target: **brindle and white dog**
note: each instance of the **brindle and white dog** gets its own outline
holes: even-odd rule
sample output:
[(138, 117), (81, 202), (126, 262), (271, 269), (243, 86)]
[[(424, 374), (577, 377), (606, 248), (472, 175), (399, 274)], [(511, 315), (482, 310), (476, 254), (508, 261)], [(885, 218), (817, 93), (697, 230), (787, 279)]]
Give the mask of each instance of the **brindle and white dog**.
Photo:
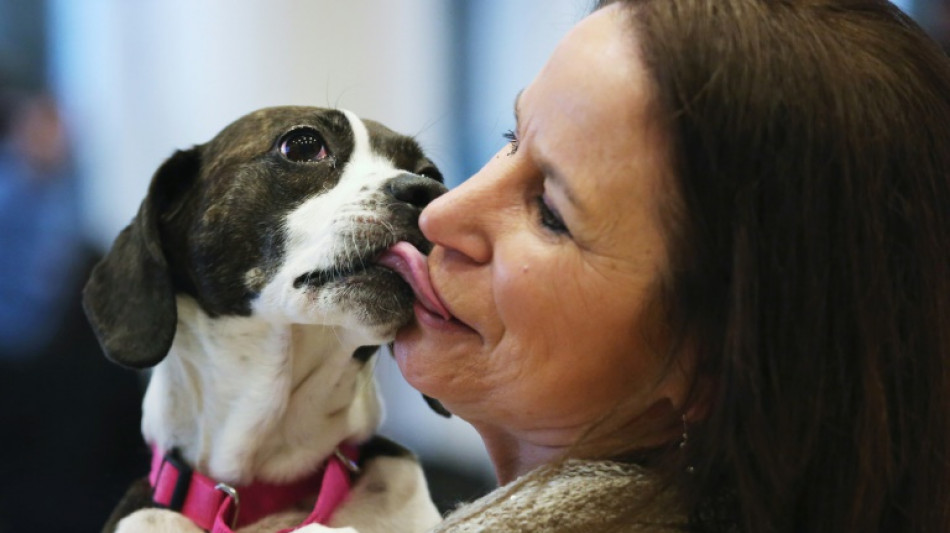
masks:
[[(175, 450), (193, 470), (234, 487), (255, 483), (288, 483), (314, 473), (340, 444), (371, 441), (382, 415), (372, 376), (372, 357), (412, 316), (413, 290), (396, 271), (416, 268), (428, 245), (416, 226), (421, 208), (445, 190), (439, 171), (413, 140), (347, 111), (301, 107), (263, 108), (236, 121), (209, 142), (175, 154), (158, 169), (138, 213), (94, 271), (84, 291), (85, 310), (109, 359), (131, 368), (153, 368), (144, 400), (142, 430), (146, 441), (158, 450)], [(348, 500), (334, 514), (330, 526), (369, 532), (425, 531), (439, 520), (417, 461), (405, 451), (377, 440), (364, 449), (360, 473)], [(135, 483), (106, 526), (106, 531), (184, 532), (201, 530), (180, 513), (154, 507), (147, 479)], [(313, 505), (313, 497), (299, 506), (241, 527), (243, 532), (272, 531), (299, 524)], [(308, 525), (298, 532), (325, 531), (324, 526)]]

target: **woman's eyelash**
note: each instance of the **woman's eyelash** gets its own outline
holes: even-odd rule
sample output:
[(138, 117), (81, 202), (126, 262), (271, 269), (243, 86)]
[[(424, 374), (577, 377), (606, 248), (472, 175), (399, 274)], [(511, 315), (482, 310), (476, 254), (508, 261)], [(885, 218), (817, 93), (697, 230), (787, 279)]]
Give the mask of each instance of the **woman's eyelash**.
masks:
[(514, 130), (508, 129), (503, 135), (504, 138), (509, 141), (511, 145), (511, 149), (507, 155), (512, 155), (516, 153), (518, 148), (518, 140), (517, 135)]
[[(570, 232), (563, 221), (559, 213), (558, 213), (548, 205), (543, 195), (536, 196), (536, 198), (539, 220), (540, 224), (545, 228), (555, 233), (570, 236)], [(514, 130), (510, 129), (503, 133), (503, 137), (512, 145), (508, 155), (514, 155), (518, 150), (519, 142), (517, 135)]]
[(543, 196), (538, 195), (536, 199), (540, 224), (547, 229), (555, 233), (564, 234), (570, 236), (570, 232), (564, 223), (561, 217), (556, 211), (549, 207)]

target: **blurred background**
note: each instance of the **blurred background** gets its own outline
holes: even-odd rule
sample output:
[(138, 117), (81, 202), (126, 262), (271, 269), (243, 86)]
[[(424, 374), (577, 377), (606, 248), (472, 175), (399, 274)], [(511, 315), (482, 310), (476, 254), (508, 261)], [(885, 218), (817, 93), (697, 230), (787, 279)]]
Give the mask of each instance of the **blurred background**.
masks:
[[(467, 177), (503, 145), (502, 133), (511, 127), (514, 94), (532, 79), (562, 34), (588, 11), (591, 0), (239, 0), (0, 0), (0, 532), (96, 532), (131, 480), (146, 473), (148, 455), (138, 431), (142, 385), (141, 377), (105, 362), (82, 314), (78, 295), (91, 267), (134, 214), (155, 168), (176, 149), (207, 141), (230, 121), (258, 107), (288, 104), (345, 107), (417, 138), (453, 186)], [(376, 371), (386, 398), (387, 420), (381, 432), (413, 448), (423, 458), (435, 499), (443, 510), (490, 490), (495, 481), (479, 439), (464, 422), (437, 417), (403, 381), (388, 356), (381, 357)], [(950, 0), (906, 0), (898, 3), (943, 43), (950, 46)]]

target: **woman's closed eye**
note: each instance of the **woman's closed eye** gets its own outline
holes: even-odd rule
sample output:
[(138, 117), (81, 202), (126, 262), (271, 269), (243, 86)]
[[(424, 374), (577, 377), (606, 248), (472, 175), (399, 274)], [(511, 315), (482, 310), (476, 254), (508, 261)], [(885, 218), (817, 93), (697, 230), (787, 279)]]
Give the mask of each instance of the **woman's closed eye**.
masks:
[[(567, 227), (558, 211), (549, 205), (548, 201), (543, 194), (536, 197), (537, 209), (539, 221), (542, 227), (554, 233), (570, 236), (570, 232)], [(510, 144), (510, 150), (508, 156), (514, 155), (517, 151), (519, 146), (519, 140), (517, 134), (514, 130), (509, 129), (502, 135)]]
[(560, 214), (553, 208), (549, 205), (544, 195), (540, 195), (536, 198), (539, 220), (540, 224), (546, 229), (554, 233), (570, 236), (570, 231), (566, 226)]

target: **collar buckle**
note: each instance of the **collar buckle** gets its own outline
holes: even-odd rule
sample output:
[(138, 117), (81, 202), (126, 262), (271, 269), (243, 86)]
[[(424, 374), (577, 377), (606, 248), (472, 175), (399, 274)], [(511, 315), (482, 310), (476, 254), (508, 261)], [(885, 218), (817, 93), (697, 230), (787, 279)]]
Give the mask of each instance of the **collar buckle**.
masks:
[(358, 464), (341, 451), (339, 447), (336, 447), (333, 451), (335, 456), (350, 473), (355, 475), (360, 473), (361, 470)]
[(235, 488), (225, 483), (218, 483), (214, 488), (214, 489), (225, 493), (233, 502), (233, 512), (231, 516), (230, 525), (231, 530), (236, 529), (238, 521), (238, 516), (240, 508), (240, 500), (238, 492)]

